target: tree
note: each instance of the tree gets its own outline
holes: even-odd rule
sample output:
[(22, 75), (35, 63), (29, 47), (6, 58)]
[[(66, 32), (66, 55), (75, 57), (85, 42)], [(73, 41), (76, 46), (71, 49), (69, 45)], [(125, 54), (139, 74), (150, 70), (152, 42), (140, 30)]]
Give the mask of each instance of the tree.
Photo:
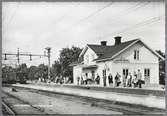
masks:
[(48, 78), (48, 67), (46, 65), (42, 64), (41, 63), (38, 67), (38, 70), (35, 76), (37, 77), (35, 78), (43, 78), (46, 83), (46, 79)]
[(36, 74), (38, 70), (38, 67), (34, 66), (30, 66), (28, 73), (28, 79), (32, 81), (33, 80), (39, 79), (38, 78), (36, 75)]
[(72, 46), (72, 48), (64, 48), (60, 51), (60, 55), (58, 61), (55, 61), (55, 65), (54, 63), (53, 67), (59, 77), (61, 75), (63, 77), (68, 77), (68, 78), (72, 83), (73, 79), (72, 81), (73, 77), (72, 79), (73, 76), (72, 73), (73, 75), (72, 71), (72, 67), (69, 66), (72, 62), (77, 61), (80, 53), (82, 50), (81, 48)]
[(56, 60), (52, 66), (51, 71), (51, 77), (54, 81), (56, 78), (60, 78), (61, 72), (61, 65), (59, 61), (57, 59), (57, 62)]
[(160, 55), (165, 58), (165, 53), (164, 53), (160, 50), (156, 50), (156, 52)]
[[(159, 83), (161, 84), (165, 84), (165, 60), (163, 60), (159, 59)], [(156, 50), (156, 52), (160, 55), (165, 58), (165, 53), (164, 53), (160, 50)]]
[(18, 66), (20, 67), (16, 68), (17, 81), (19, 81), (21, 83), (26, 83), (26, 81), (28, 78), (28, 69), (26, 64), (24, 63), (20, 65)]
[(10, 66), (6, 66), (2, 68), (2, 83), (6, 83), (10, 84), (11, 83), (15, 83), (16, 81), (16, 76), (15, 69)]

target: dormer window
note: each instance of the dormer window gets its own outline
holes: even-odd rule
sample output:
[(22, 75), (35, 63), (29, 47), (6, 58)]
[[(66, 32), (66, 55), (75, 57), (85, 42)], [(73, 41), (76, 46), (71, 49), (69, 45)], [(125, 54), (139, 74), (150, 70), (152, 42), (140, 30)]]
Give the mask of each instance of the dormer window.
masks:
[(139, 60), (139, 50), (134, 50), (134, 60)]

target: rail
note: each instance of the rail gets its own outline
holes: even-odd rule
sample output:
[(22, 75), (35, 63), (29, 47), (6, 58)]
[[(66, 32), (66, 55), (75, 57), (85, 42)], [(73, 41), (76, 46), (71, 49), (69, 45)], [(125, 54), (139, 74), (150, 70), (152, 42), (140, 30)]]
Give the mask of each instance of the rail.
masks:
[(10, 115), (15, 116), (15, 112), (4, 102), (2, 100), (2, 104)]

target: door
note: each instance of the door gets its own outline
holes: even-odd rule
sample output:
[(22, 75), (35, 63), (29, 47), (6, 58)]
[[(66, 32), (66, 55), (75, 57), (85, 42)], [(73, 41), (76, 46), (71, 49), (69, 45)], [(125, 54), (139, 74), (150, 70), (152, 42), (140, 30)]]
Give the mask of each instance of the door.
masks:
[(107, 69), (103, 70), (103, 83), (105, 87), (106, 85), (106, 70)]
[(95, 78), (95, 71), (93, 71), (95, 70), (91, 71), (92, 75), (92, 80), (96, 79)]
[(150, 82), (150, 69), (149, 68), (145, 68), (144, 71), (144, 80), (146, 84), (149, 84)]
[(124, 68), (122, 74), (123, 74), (122, 77), (122, 81), (124, 86), (126, 86), (126, 80), (128, 73), (129, 72), (127, 68)]

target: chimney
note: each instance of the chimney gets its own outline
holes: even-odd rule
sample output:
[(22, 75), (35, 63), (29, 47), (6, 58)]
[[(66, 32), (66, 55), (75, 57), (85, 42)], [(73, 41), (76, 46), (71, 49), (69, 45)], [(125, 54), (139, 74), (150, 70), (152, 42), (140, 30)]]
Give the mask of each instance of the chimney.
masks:
[(115, 36), (117, 37), (114, 37), (115, 41), (115, 45), (117, 45), (121, 44), (121, 38), (123, 37), (119, 36)]
[(101, 41), (101, 45), (104, 46), (108, 45), (107, 44), (107, 41)]

